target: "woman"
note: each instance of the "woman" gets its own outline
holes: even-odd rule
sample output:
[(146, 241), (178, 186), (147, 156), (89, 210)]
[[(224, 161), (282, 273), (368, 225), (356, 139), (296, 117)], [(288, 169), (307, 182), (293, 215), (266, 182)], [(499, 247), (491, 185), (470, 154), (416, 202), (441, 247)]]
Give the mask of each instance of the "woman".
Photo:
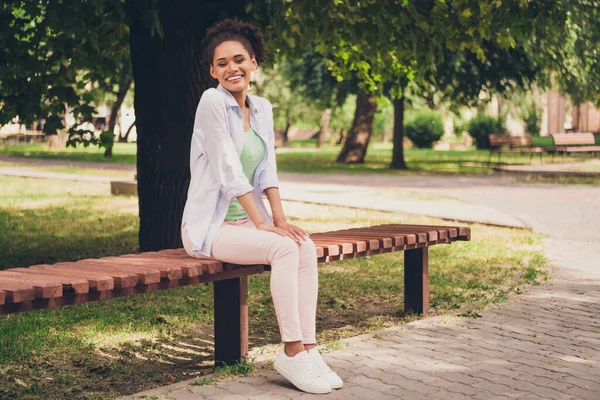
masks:
[[(203, 45), (211, 76), (219, 82), (218, 88), (205, 90), (196, 112), (190, 158), (191, 180), (182, 223), (182, 238), (186, 252), (193, 257), (210, 257), (234, 264), (271, 264), (271, 292), (284, 348), (276, 357), (274, 364), (276, 370), (301, 390), (311, 393), (328, 393), (334, 388), (341, 388), (344, 382), (329, 368), (316, 349), (316, 313), (318, 286), (317, 260), (315, 247), (305, 231), (287, 221), (283, 210), (279, 192), (275, 157), (272, 106), (265, 98), (247, 94), (252, 73), (266, 57), (264, 38), (261, 32), (252, 25), (234, 20), (225, 20), (216, 24), (208, 30)], [(263, 193), (268, 198), (272, 212), (271, 219), (262, 200)]]

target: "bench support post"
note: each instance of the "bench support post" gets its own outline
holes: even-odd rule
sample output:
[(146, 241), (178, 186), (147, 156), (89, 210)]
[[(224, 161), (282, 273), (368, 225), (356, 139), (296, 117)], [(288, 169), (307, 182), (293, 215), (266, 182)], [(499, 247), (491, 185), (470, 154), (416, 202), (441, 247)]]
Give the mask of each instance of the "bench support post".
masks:
[(214, 282), (214, 323), (215, 365), (232, 364), (238, 362), (247, 357), (248, 351), (248, 308), (247, 304), (248, 276), (241, 276), (243, 277)]
[(411, 313), (426, 314), (428, 311), (428, 297), (429, 293), (428, 288), (428, 247), (405, 250), (404, 255), (404, 309), (405, 313)]

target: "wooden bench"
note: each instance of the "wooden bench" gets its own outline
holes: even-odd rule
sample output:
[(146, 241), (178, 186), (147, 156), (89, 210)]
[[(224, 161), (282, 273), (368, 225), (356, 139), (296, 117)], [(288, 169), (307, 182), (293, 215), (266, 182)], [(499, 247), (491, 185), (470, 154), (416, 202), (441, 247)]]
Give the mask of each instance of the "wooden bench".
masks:
[[(248, 350), (248, 308), (247, 304), (248, 276), (263, 273), (270, 266), (258, 265), (233, 265), (210, 259), (195, 259), (188, 256), (183, 249), (161, 251), (67, 262), (50, 265), (37, 265), (26, 268), (12, 268), (0, 272), (0, 315), (88, 302), (209, 282), (214, 282), (214, 342), (216, 363), (232, 363), (246, 357)], [(318, 259), (320, 263), (404, 250), (404, 312), (428, 313), (428, 248), (432, 245), (470, 240), (470, 228), (450, 226), (400, 225), (382, 225), (365, 228), (359, 228), (312, 234), (311, 238), (316, 243)]]
[(570, 153), (590, 153), (595, 157), (600, 151), (600, 146), (595, 145), (594, 133), (556, 133), (551, 135), (555, 146), (550, 150), (553, 155), (557, 153), (563, 155), (563, 159)]
[(493, 153), (498, 155), (497, 163), (499, 164), (502, 153), (530, 153), (530, 164), (531, 164), (534, 154), (540, 154), (540, 162), (543, 162), (542, 157), (545, 150), (543, 147), (534, 146), (533, 137), (527, 134), (522, 136), (513, 136), (506, 134), (489, 134), (490, 149), (488, 161), (490, 165)]
[(40, 142), (44, 141), (46, 139), (45, 135), (41, 132), (37, 131), (26, 131), (17, 133), (9, 134), (0, 138), (0, 143), (7, 145), (14, 145), (24, 143), (28, 144)]

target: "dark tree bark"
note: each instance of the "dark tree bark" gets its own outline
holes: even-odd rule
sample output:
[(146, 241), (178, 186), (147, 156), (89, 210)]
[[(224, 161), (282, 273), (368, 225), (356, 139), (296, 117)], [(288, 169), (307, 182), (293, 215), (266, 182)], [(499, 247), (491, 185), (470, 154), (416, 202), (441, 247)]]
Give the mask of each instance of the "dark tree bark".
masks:
[(404, 129), (404, 95), (398, 99), (393, 100), (394, 110), (393, 146), (392, 159), (390, 167), (392, 169), (404, 170), (408, 169), (404, 159), (403, 147)]
[(157, 6), (162, 29), (162, 38), (157, 34), (152, 35), (147, 16), (135, 8), (137, 3), (130, 0), (130, 42), (133, 73), (136, 88), (134, 101), (138, 136), (137, 145), (137, 173), (140, 223), (139, 240), (141, 251), (151, 251), (182, 246), (180, 235), (181, 220), (190, 178), (189, 167), (189, 153), (195, 113), (202, 91), (216, 84), (209, 75), (207, 67), (203, 65), (201, 43), (207, 28), (217, 20), (227, 17), (245, 18), (246, 2), (239, 0), (208, 2), (196, 0), (159, 0)]
[(363, 163), (372, 132), (374, 116), (377, 108), (374, 95), (369, 95), (359, 94), (357, 97), (357, 104), (353, 121), (352, 127), (348, 134), (343, 147), (337, 159), (337, 163)]
[(291, 110), (289, 106), (286, 110), (286, 125), (285, 129), (282, 134), (282, 146), (286, 148), (289, 144), (289, 130), (291, 126)]
[(317, 147), (320, 148), (323, 144), (328, 142), (330, 134), (329, 125), (331, 119), (332, 109), (328, 106), (323, 112), (321, 118), (320, 124), (320, 128), (317, 137)]
[(129, 127), (125, 133), (125, 135), (120, 135), (118, 141), (123, 143), (127, 143), (128, 141), (129, 136), (133, 128), (136, 124), (136, 123), (135, 119), (134, 121)]
[[(107, 131), (113, 133), (115, 128), (121, 106), (130, 87), (132, 82), (131, 69), (128, 59), (123, 59), (121, 70), (119, 72), (119, 87), (117, 92), (115, 101), (112, 106), (109, 119), (109, 123)], [(112, 150), (114, 142), (106, 147), (104, 157), (112, 157)], [(120, 138), (121, 133), (119, 135), (119, 142)]]

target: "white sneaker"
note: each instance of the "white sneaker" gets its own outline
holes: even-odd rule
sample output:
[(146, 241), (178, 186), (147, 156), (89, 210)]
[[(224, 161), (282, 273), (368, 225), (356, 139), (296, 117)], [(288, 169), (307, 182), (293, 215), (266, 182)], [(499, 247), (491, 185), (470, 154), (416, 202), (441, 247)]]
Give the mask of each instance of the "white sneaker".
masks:
[(330, 393), (332, 389), (328, 382), (318, 374), (311, 356), (305, 351), (300, 352), (293, 357), (288, 357), (283, 349), (276, 357), (274, 363), (275, 370), (292, 383), (297, 388), (305, 392), (316, 394), (323, 394)]
[(316, 369), (320, 376), (324, 378), (329, 384), (333, 389), (339, 389), (343, 387), (343, 383), (342, 379), (338, 376), (336, 372), (332, 371), (330, 367), (326, 363), (319, 352), (316, 348), (312, 348), (308, 353), (313, 361)]

